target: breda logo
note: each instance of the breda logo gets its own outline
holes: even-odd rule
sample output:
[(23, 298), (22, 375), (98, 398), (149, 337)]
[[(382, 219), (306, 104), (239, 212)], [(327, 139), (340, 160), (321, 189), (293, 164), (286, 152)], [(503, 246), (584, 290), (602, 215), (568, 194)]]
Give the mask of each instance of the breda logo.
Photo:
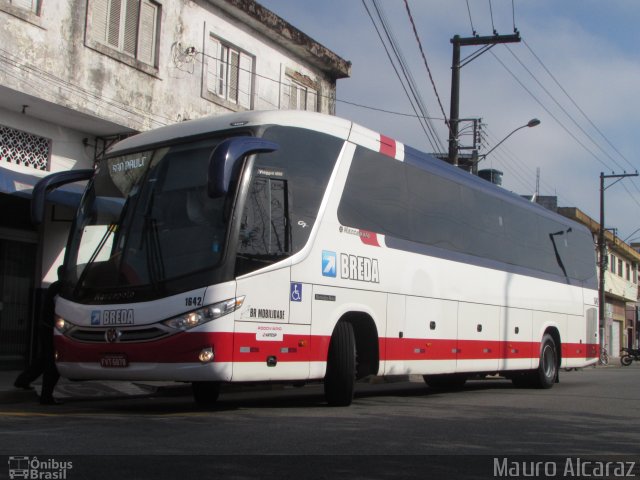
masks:
[(344, 254), (340, 254), (341, 278), (346, 279), (369, 282), (375, 283), (379, 283), (379, 277), (378, 260), (366, 257)]

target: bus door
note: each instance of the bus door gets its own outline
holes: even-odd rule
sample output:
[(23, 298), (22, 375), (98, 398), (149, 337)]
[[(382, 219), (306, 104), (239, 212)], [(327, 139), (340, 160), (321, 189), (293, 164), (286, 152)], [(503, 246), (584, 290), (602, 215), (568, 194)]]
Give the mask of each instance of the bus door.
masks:
[(252, 180), (247, 197), (242, 217), (236, 257), (237, 295), (246, 297), (242, 309), (236, 312), (234, 332), (233, 381), (264, 381), (308, 378), (309, 366), (307, 353), (304, 347), (308, 344), (310, 326), (291, 324), (290, 300), (292, 293), (290, 267), (275, 268), (277, 263), (287, 258), (291, 251), (291, 238), (288, 205), (289, 201), (287, 180), (282, 173), (258, 169)]

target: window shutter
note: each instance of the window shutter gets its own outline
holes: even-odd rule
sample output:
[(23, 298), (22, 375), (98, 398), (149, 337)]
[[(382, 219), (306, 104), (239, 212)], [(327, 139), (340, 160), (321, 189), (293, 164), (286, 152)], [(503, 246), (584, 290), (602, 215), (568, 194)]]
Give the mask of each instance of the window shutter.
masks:
[(12, 5), (17, 7), (26, 9), (31, 11), (32, 12), (37, 13), (38, 0), (10, 0)]
[(93, 0), (92, 5), (91, 17), (92, 23), (92, 36), (95, 40), (105, 43), (107, 39), (108, 11), (108, 0)]
[(281, 86), (281, 92), (280, 109), (285, 109), (289, 108), (291, 91), (291, 84), (288, 78), (284, 76)]
[(218, 41), (211, 37), (209, 37), (207, 64), (207, 75), (206, 79), (207, 91), (214, 93), (217, 93), (218, 69), (218, 60), (220, 57), (220, 45)]
[(306, 110), (311, 111), (316, 111), (318, 110), (317, 105), (317, 93), (316, 91), (311, 89), (307, 89), (307, 99)]
[(124, 52), (133, 56), (136, 54), (137, 35), (139, 8), (139, 0), (125, 0), (126, 4), (124, 23), (123, 48)]
[(307, 89), (303, 87), (299, 86), (298, 85), (299, 97), (299, 101), (298, 108), (301, 110), (306, 110), (307, 108)]
[(252, 76), (253, 62), (251, 57), (243, 53), (240, 54), (239, 83), (238, 103), (243, 107), (249, 109), (251, 108), (252, 88)]
[(155, 65), (156, 55), (156, 42), (158, 10), (157, 5), (151, 3), (146, 0), (142, 0), (140, 8), (140, 25), (138, 37), (138, 59), (141, 61), (151, 65)]
[(290, 87), (289, 109), (296, 109), (298, 104), (298, 86), (291, 82)]
[(121, 4), (121, 0), (111, 0), (110, 4), (110, 8), (108, 22), (108, 33), (107, 42), (111, 45), (117, 48), (119, 47), (120, 33)]
[(227, 91), (228, 59), (228, 55), (229, 49), (222, 45), (220, 45), (217, 66), (218, 66), (217, 73), (217, 88), (216, 93), (220, 96), (226, 99), (227, 95)]

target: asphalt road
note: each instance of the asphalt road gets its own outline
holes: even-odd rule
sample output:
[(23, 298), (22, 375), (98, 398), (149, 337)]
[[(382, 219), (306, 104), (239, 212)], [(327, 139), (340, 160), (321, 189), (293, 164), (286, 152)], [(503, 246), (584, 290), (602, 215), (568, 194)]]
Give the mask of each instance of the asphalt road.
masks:
[[(325, 405), (321, 385), (222, 394), (215, 409), (199, 410), (182, 390), (163, 395), (105, 399), (70, 400), (61, 406), (43, 407), (31, 402), (0, 405), (0, 455), (37, 455), (41, 458), (72, 458), (79, 462), (107, 464), (116, 469), (100, 478), (117, 478), (117, 466), (129, 465), (140, 473), (157, 471), (154, 478), (184, 478), (185, 472), (194, 473), (209, 462), (193, 461), (200, 456), (223, 455), (215, 460), (219, 477), (253, 478), (262, 465), (278, 470), (282, 479), (299, 465), (309, 478), (334, 478), (335, 469), (353, 479), (366, 470), (361, 478), (385, 478), (402, 467), (402, 477), (424, 477), (425, 461), (431, 472), (456, 467), (459, 458), (472, 466), (476, 460), (489, 469), (493, 457), (514, 457), (523, 455), (590, 456), (627, 455), (619, 458), (640, 463), (640, 363), (627, 368), (590, 368), (579, 371), (561, 372), (561, 383), (548, 390), (517, 389), (508, 381), (496, 378), (469, 381), (462, 391), (438, 392), (421, 383), (359, 384), (352, 407), (334, 408)], [(117, 455), (89, 460), (78, 455)], [(163, 465), (169, 457), (172, 468)]]

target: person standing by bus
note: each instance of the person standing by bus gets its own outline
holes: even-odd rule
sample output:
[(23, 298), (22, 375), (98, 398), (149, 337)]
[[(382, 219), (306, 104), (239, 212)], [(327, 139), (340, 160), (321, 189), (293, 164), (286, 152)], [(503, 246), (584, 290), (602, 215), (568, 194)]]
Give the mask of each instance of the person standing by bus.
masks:
[(30, 384), (42, 374), (42, 388), (40, 398), (40, 403), (44, 405), (55, 405), (61, 403), (53, 397), (53, 392), (60, 375), (59, 374), (55, 362), (55, 352), (53, 338), (55, 323), (54, 319), (55, 311), (55, 298), (58, 294), (60, 289), (60, 279), (62, 267), (58, 267), (58, 280), (50, 284), (46, 292), (39, 322), (39, 354), (34, 360), (15, 380), (14, 385), (17, 388), (29, 389), (32, 388)]

